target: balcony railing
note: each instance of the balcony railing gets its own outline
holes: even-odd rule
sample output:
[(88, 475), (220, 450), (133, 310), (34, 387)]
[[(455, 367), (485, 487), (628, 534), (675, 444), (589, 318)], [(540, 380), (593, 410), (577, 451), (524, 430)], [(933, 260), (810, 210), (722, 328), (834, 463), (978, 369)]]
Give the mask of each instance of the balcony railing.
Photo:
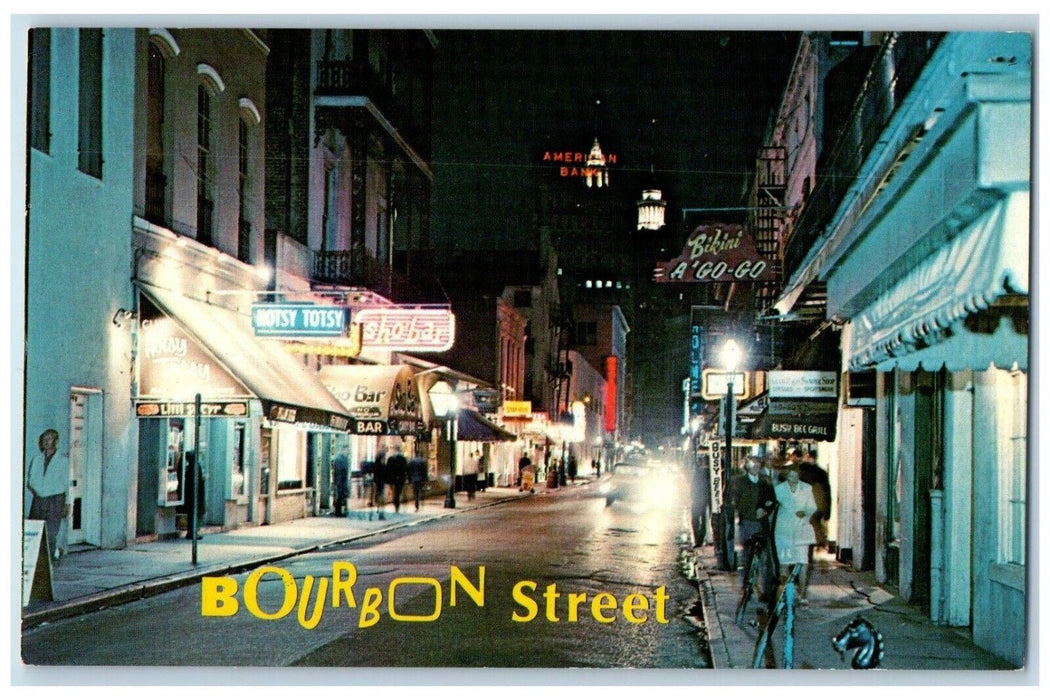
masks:
[(393, 301), (408, 303), (418, 303), (428, 301), (421, 288), (397, 273), (370, 255), (348, 251), (314, 251), (314, 280), (318, 282), (370, 289)]
[[(848, 190), (854, 183), (857, 172), (878, 141), (895, 108), (913, 86), (941, 37), (938, 33), (903, 33), (883, 45), (875, 56), (868, 74), (848, 116), (835, 136), (834, 146), (821, 155), (816, 176), (817, 184), (786, 245), (784, 268), (788, 272), (796, 269), (813, 243), (833, 216)], [(890, 64), (894, 71), (884, 70)]]

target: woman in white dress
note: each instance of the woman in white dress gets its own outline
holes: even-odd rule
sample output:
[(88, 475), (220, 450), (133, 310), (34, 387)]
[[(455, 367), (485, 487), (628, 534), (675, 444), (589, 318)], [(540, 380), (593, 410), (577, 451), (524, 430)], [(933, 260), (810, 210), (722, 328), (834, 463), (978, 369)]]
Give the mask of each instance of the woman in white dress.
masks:
[(805, 605), (805, 585), (807, 574), (809, 546), (816, 542), (815, 533), (809, 519), (817, 509), (811, 486), (800, 480), (799, 468), (797, 464), (789, 464), (785, 470), (785, 480), (776, 484), (774, 489), (779, 506), (774, 531), (774, 538), (781, 569), (781, 575), (785, 580), (794, 564), (803, 564), (797, 581), (799, 602)]

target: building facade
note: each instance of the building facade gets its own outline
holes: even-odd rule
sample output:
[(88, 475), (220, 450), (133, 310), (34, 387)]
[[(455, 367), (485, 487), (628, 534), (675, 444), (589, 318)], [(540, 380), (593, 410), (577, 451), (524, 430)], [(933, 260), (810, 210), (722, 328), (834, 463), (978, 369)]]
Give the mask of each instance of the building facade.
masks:
[(908, 48), (927, 54), (900, 91), (900, 81), (886, 80), (876, 101), (886, 117), (880, 121), (846, 120), (855, 128), (869, 126), (862, 137), (867, 146), (822, 235), (790, 271), (790, 278), (776, 307), (786, 315), (812, 289), (826, 284), (826, 320), (841, 327), (841, 369), (846, 386), (839, 426), (850, 425), (836, 443), (842, 543), (866, 530), (849, 509), (863, 510), (874, 526), (870, 552), (878, 579), (898, 587), (902, 596), (920, 605), (936, 623), (969, 628), (976, 643), (1019, 666), (1026, 664), (1027, 622), (1027, 433), (1031, 132), (1032, 37), (1025, 33), (973, 33), (930, 36), (919, 47), (906, 36), (885, 36), (874, 56), (873, 69), (881, 76), (906, 75)]

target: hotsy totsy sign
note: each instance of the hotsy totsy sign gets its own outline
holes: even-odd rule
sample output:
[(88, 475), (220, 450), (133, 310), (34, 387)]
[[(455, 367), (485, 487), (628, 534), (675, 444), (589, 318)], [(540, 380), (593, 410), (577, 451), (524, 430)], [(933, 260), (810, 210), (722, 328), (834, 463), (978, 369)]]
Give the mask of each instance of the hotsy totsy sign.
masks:
[(347, 323), (347, 309), (343, 307), (325, 306), (301, 304), (257, 304), (252, 306), (252, 323), (256, 336), (279, 337), (336, 337), (344, 335)]

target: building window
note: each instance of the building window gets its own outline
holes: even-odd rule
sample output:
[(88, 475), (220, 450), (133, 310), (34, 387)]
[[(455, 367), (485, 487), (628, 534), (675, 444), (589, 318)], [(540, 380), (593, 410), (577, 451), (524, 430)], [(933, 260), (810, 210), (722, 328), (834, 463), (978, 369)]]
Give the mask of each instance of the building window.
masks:
[(79, 158), (78, 169), (99, 179), (102, 174), (102, 29), (80, 29), (79, 34), (78, 148)]
[(166, 60), (160, 49), (151, 42), (149, 46), (147, 77), (146, 132), (146, 185), (145, 216), (150, 221), (162, 225), (166, 224), (166, 190), (167, 186), (164, 125)]
[(211, 246), (213, 231), (214, 195), (213, 196), (211, 171), (213, 166), (211, 157), (212, 139), (211, 95), (204, 85), (198, 85), (197, 117), (197, 240), (204, 244)]
[(593, 321), (582, 321), (577, 323), (576, 328), (576, 345), (581, 346), (593, 346), (597, 345), (597, 323)]
[(514, 299), (513, 303), (516, 308), (531, 308), (532, 304), (532, 297), (531, 290), (514, 290)]
[(337, 209), (338, 197), (338, 180), (336, 166), (334, 162), (326, 164), (324, 171), (323, 198), (322, 210), (321, 243), (320, 250), (325, 251), (334, 250), (336, 246), (338, 215)]
[(30, 99), (29, 110), (30, 141), (31, 147), (45, 153), (50, 153), (50, 99), (51, 77), (51, 29), (31, 29), (29, 36), (30, 43), (29, 90)]
[(251, 231), (250, 214), (247, 202), (249, 194), (250, 171), (249, 166), (249, 126), (243, 118), (238, 121), (238, 190), (239, 200), (238, 236), (237, 257), (243, 262), (251, 262)]
[(999, 403), (1000, 413), (999, 501), (1001, 530), (999, 562), (1025, 566), (1027, 449), (1027, 375), (1021, 371), (1002, 372)]

